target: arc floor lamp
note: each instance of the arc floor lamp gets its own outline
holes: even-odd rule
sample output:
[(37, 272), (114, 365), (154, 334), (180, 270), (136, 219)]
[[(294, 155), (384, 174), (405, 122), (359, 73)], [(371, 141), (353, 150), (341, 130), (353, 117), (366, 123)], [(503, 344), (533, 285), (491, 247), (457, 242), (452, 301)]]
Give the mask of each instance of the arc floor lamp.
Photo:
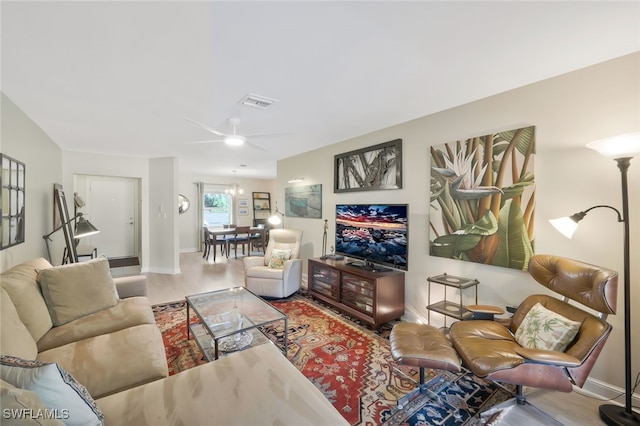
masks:
[(275, 226), (282, 224), (283, 229), (284, 227), (284, 219), (285, 215), (281, 212), (279, 210), (277, 206), (277, 201), (276, 204), (276, 208), (274, 214), (268, 218), (268, 222), (272, 225), (277, 225)]
[(625, 357), (625, 407), (613, 404), (604, 404), (599, 407), (599, 413), (602, 420), (608, 425), (628, 425), (635, 426), (640, 425), (640, 414), (633, 411), (632, 400), (633, 391), (631, 357), (631, 306), (630, 289), (631, 285), (630, 276), (630, 243), (629, 210), (627, 172), (629, 168), (631, 159), (636, 155), (640, 154), (640, 133), (623, 135), (588, 143), (587, 147), (596, 151), (603, 155), (616, 161), (621, 174), (622, 196), (622, 213), (615, 208), (607, 205), (597, 205), (568, 217), (549, 221), (564, 235), (570, 239), (577, 228), (578, 222), (584, 218), (589, 211), (598, 208), (607, 208), (617, 212), (618, 222), (624, 222), (624, 270), (623, 274), (624, 286), (624, 327)]

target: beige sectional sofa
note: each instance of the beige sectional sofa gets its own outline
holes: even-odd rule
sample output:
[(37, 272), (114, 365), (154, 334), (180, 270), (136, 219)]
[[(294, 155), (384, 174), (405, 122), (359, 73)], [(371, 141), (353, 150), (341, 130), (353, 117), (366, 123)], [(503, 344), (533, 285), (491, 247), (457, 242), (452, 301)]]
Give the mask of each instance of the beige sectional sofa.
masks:
[(2, 410), (0, 424), (14, 424), (199, 425), (203, 424), (238, 425), (285, 424), (296, 425), (338, 425), (347, 423), (321, 392), (288, 361), (274, 345), (266, 344), (227, 356), (217, 361), (196, 367), (169, 377), (162, 338), (146, 295), (146, 280), (144, 276), (112, 279), (106, 258), (69, 265), (53, 267), (45, 259), (35, 259), (16, 266), (1, 274), (0, 317), (0, 386)]
[(2, 274), (2, 308), (1, 351), (3, 355), (11, 355), (25, 359), (57, 364), (83, 384), (95, 399), (168, 376), (168, 370), (162, 338), (146, 295), (144, 276), (139, 284), (127, 278), (122, 285), (123, 294), (132, 295), (138, 287), (140, 296), (117, 298), (116, 291), (118, 280), (112, 280), (107, 258), (54, 268), (43, 258), (29, 261), (14, 267)]
[(165, 379), (131, 389), (99, 399), (97, 403), (105, 416), (105, 425), (112, 426), (149, 425), (159, 426), (180, 425), (260, 426), (265, 425), (285, 425), (298, 426), (313, 425), (340, 426), (349, 424), (318, 389), (286, 359), (275, 345), (268, 343), (231, 354), (214, 361), (182, 372)]

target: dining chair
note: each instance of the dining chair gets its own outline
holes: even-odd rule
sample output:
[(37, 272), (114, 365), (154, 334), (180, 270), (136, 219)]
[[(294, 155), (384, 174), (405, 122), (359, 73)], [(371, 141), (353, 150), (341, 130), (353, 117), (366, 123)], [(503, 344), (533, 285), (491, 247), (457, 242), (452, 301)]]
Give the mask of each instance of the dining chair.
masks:
[[(211, 233), (205, 225), (203, 228), (204, 236), (203, 240), (204, 248), (203, 258), (208, 259), (211, 252), (211, 247), (216, 246), (220, 246), (221, 255), (225, 255), (227, 246), (226, 240), (224, 235), (220, 236), (217, 236)], [(213, 259), (215, 263), (217, 249), (214, 247), (214, 257)]]
[(206, 226), (203, 226), (203, 257), (204, 259), (208, 259), (209, 254), (212, 242), (212, 238), (211, 235)]
[(232, 243), (234, 247), (234, 255), (237, 260), (237, 247), (239, 244), (242, 245), (243, 254), (245, 254), (245, 247), (250, 244), (250, 226), (236, 226), (234, 235), (226, 239), (226, 254), (228, 259)]
[(267, 240), (263, 237), (262, 233), (266, 232), (264, 224), (260, 224), (256, 226), (261, 229), (261, 232), (255, 232), (250, 234), (250, 246), (249, 248), (250, 252), (256, 250), (261, 250), (264, 254), (265, 248), (263, 242)]

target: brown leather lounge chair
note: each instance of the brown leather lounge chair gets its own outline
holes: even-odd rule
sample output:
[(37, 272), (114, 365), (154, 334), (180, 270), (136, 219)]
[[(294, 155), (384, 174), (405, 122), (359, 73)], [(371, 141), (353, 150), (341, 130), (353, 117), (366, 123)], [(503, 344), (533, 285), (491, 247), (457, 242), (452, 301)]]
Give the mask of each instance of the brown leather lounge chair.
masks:
[[(561, 298), (543, 294), (529, 296), (520, 304), (510, 322), (483, 320), (460, 321), (452, 324), (448, 340), (440, 331), (429, 325), (405, 323), (397, 324), (391, 332), (390, 339), (392, 356), (399, 363), (420, 367), (422, 382), (425, 368), (443, 369), (456, 372), (464, 366), (479, 378), (516, 385), (516, 399), (519, 404), (526, 404), (526, 399), (522, 392), (523, 386), (570, 392), (574, 386), (583, 386), (612, 329), (606, 321), (607, 314), (616, 314), (617, 275), (615, 271), (566, 258), (550, 255), (534, 255), (528, 265), (528, 272), (538, 283), (559, 294)], [(569, 303), (573, 300), (597, 313), (589, 312)]]

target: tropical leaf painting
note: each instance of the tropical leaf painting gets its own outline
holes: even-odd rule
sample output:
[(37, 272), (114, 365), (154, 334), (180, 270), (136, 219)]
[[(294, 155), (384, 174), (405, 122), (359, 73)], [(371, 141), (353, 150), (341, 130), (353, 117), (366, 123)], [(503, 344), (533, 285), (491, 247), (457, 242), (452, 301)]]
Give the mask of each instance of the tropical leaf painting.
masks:
[(531, 126), (431, 147), (430, 216), (430, 255), (517, 269), (526, 270), (530, 258), (534, 253), (534, 217), (535, 195), (534, 163), (535, 151), (535, 127)]

